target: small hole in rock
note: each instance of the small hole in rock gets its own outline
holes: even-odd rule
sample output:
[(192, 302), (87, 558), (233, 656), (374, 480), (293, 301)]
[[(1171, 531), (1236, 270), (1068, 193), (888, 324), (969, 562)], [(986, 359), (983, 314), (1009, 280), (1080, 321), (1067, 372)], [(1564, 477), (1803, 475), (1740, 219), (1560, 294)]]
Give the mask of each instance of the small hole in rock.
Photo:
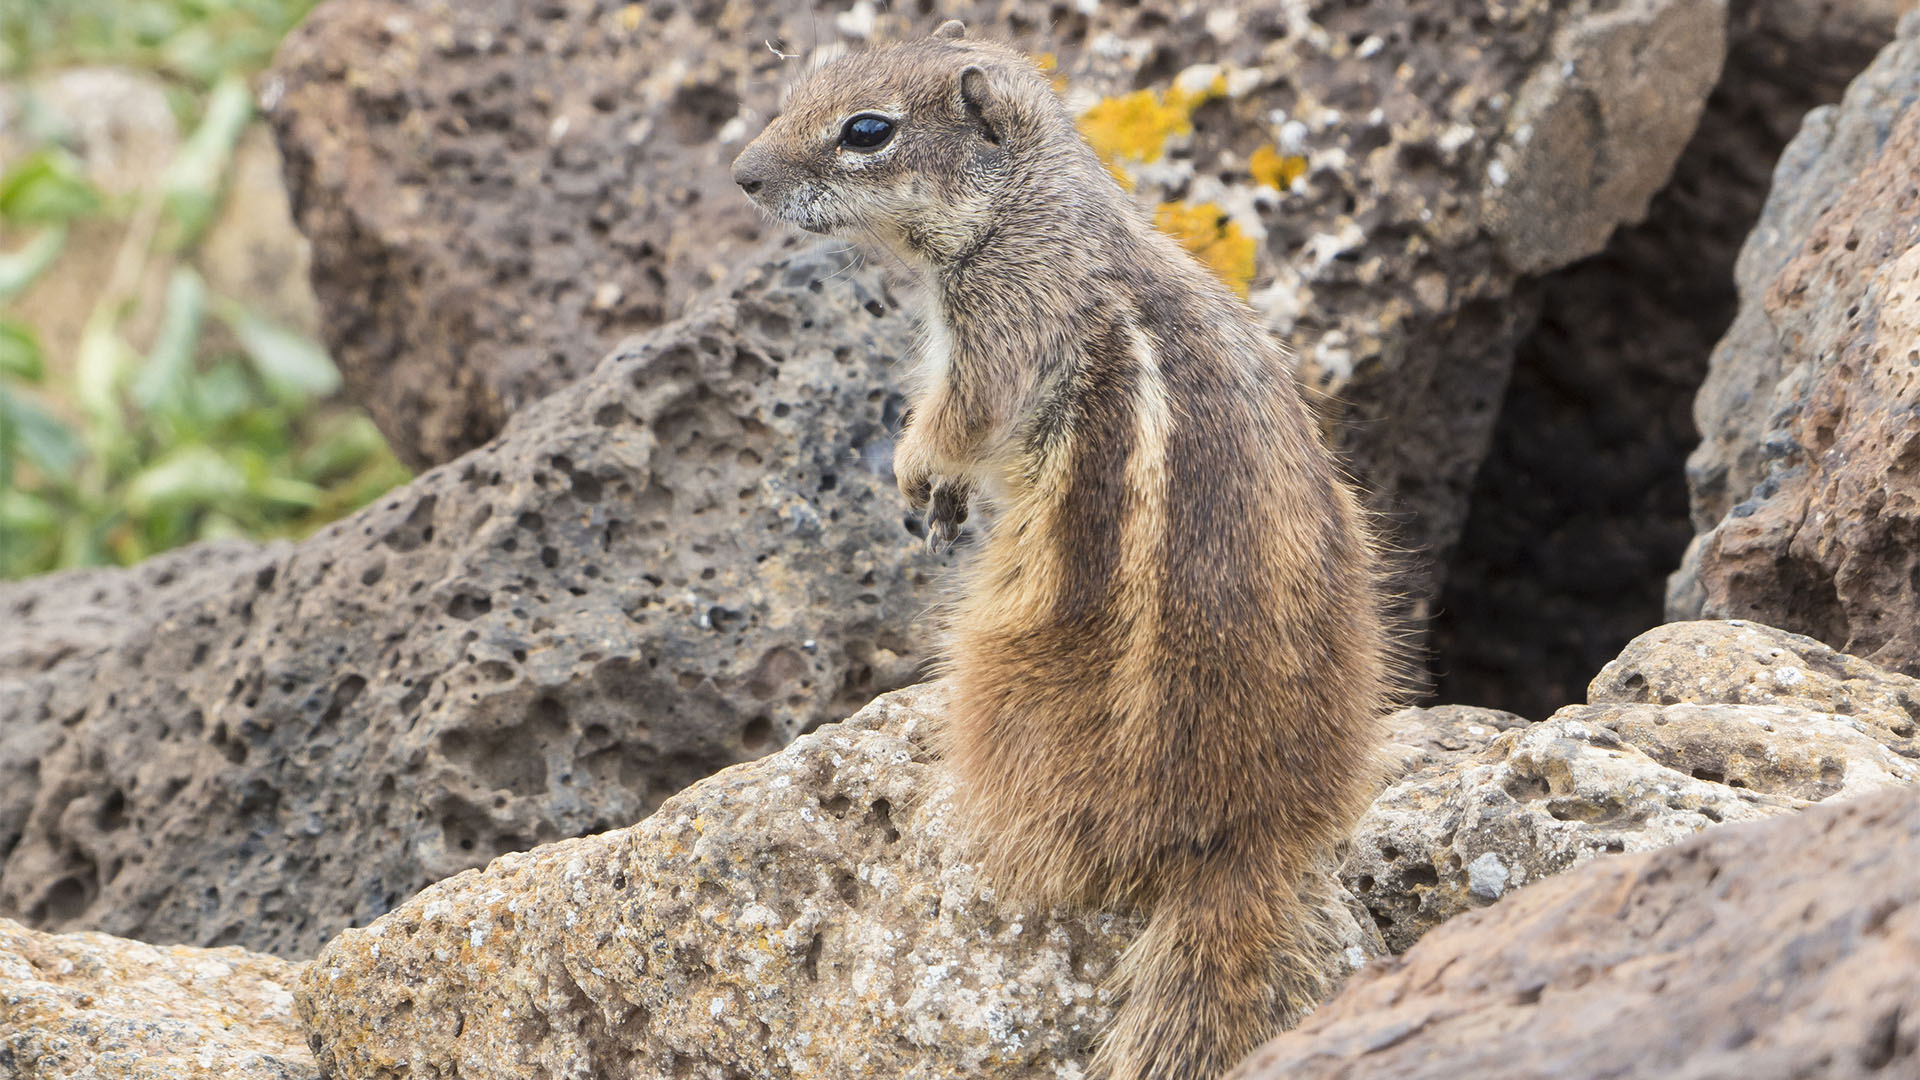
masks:
[(767, 716), (755, 716), (744, 726), (741, 737), (743, 748), (750, 752), (761, 752), (772, 742), (772, 722)]

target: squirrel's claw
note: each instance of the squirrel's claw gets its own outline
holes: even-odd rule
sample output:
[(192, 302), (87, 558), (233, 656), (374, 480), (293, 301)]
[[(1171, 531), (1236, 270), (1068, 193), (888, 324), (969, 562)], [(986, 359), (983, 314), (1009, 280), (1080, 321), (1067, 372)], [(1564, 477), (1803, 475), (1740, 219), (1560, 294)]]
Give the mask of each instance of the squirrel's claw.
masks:
[(927, 518), (928, 533), (927, 540), (929, 548), (937, 554), (949, 551), (960, 535), (961, 527), (968, 518), (972, 493), (971, 485), (963, 482), (944, 481), (931, 488)]

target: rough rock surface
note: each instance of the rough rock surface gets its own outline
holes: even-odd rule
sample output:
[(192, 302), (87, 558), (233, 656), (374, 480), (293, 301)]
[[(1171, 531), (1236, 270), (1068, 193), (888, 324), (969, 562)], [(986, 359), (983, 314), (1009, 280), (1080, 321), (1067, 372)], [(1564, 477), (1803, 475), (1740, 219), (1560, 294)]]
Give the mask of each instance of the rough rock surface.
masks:
[(1293, 1032), (1279, 1036), (1245, 1060), (1229, 1080), (1254, 1080), (1599, 1077), (1621, 1080), (1909, 1077), (1920, 1072), (1920, 789), (1865, 798), (1747, 826), (1719, 829), (1659, 852), (1603, 860), (1531, 887), (1493, 908), (1464, 916), (1435, 931), (1403, 958), (1370, 967)]
[[(1300, 348), (1306, 381), (1321, 391), (1360, 473), (1403, 518), (1406, 545), (1441, 555), (1456, 536), (1524, 321), (1512, 298), (1516, 280), (1598, 252), (1614, 225), (1640, 218), (1691, 134), (1724, 55), (1725, 0), (1536, 0), (1467, 9), (1449, 0), (1354, 3), (1076, 5), (983, 0), (945, 5), (939, 13), (1055, 58), (1078, 108), (1141, 89), (1160, 95), (1149, 111), (1168, 134), (1125, 165), (1144, 201), (1199, 205), (1227, 246), (1246, 245), (1252, 302)], [(791, 68), (777, 56), (840, 40), (925, 33), (932, 20), (873, 3), (628, 5), (578, 0), (521, 8), (428, 0), (342, 0), (322, 7), (282, 53), (275, 115), (334, 346), (350, 384), (406, 457), (440, 461), (489, 436), (515, 407), (578, 375), (611, 334), (667, 319), (759, 229), (750, 205), (732, 189), (724, 165), (772, 111)], [(1174, 87), (1206, 100), (1168, 107)]]
[(1521, 345), (1490, 449), (1476, 477), (1460, 548), (1446, 569), (1447, 589), (1435, 619), (1433, 650), (1439, 701), (1468, 702), (1540, 717), (1579, 695), (1582, 684), (1632, 637), (1663, 620), (1666, 580), (1691, 537), (1683, 461), (1700, 440), (1690, 412), (1712, 351), (1739, 307), (1732, 274), (1737, 254), (1759, 217), (1777, 160), (1810, 108), (1834, 102), (1891, 38), (1901, 12), (1917, 7), (1915, 0), (1739, 0), (1730, 5), (1726, 64), (1697, 131), (1642, 224), (1619, 230), (1604, 252), (1544, 278), (1528, 294), (1541, 313)]
[(0, 861), (13, 851), (24, 832), (45, 763), (64, 737), (65, 721), (78, 717), (91, 688), (87, 682), (99, 655), (137, 640), (145, 627), (168, 618), (173, 611), (195, 604), (204, 593), (218, 590), (268, 564), (272, 552), (241, 541), (217, 541), (163, 553), (131, 569), (89, 569), (50, 574), (0, 586)]
[[(770, 262), (744, 274), (728, 300), (612, 355), (594, 375), (522, 414), (503, 438), (298, 544), (236, 555), (129, 618), (118, 642), (1, 680), (0, 908), (44, 929), (94, 928), (150, 940), (240, 945), (290, 956), (308, 955), (342, 926), (369, 921), (424, 885), (505, 852), (637, 821), (669, 794), (727, 764), (764, 753), (914, 677), (922, 653), (923, 573), (936, 567), (905, 519), (887, 467), (898, 399), (886, 387), (906, 323), (872, 272), (842, 273), (842, 261), (812, 254)], [(0, 612), (38, 598), (39, 618), (79, 609), (108, 576), (85, 576), (0, 588)]]
[(1920, 680), (1839, 652), (1814, 639), (1743, 620), (1669, 623), (1641, 635), (1595, 676), (1587, 690), (1590, 704), (1627, 703), (1731, 703), (1787, 706), (1846, 717), (1872, 731), (1875, 738), (1908, 757), (1920, 758)]
[[(826, 726), (772, 757), (725, 771), (668, 800), (652, 818), (634, 827), (512, 855), (433, 887), (368, 928), (344, 932), (311, 965), (296, 995), (318, 1057), (334, 1080), (391, 1077), (404, 1061), (409, 1074), (531, 1080), (568, 1076), (677, 1077), (1075, 1077), (1110, 1009), (1099, 986), (1140, 920), (1126, 915), (1070, 916), (1014, 909), (997, 902), (952, 831), (949, 775), (928, 761), (925, 738), (939, 719), (943, 691), (933, 683), (883, 697), (844, 723)], [(1379, 949), (1332, 889), (1324, 909), (1353, 966)]]
[(1920, 427), (1912, 422), (1920, 400), (1920, 108), (1920, 13), (1903, 20), (1900, 36), (1850, 88), (1841, 106), (1815, 112), (1782, 159), (1764, 216), (1739, 261), (1742, 312), (1715, 353), (1695, 410), (1704, 440), (1688, 463), (1697, 536), (1670, 588), (1670, 615), (1752, 618), (1800, 631), (1886, 666), (1920, 672)]
[(320, 1074), (293, 1013), (293, 990), (302, 966), (237, 948), (158, 947), (96, 933), (51, 936), (0, 918), (0, 1074), (18, 1080), (318, 1080)]
[(1457, 705), (1448, 705), (1431, 708), (1406, 708), (1387, 719), (1383, 755), (1387, 763), (1385, 777), (1389, 783), (1421, 770), (1455, 760), (1462, 755), (1477, 753), (1502, 732), (1526, 727), (1529, 721), (1510, 713)]
[(1397, 952), (1458, 912), (1490, 904), (1512, 889), (1603, 854), (1662, 848), (1719, 823), (1752, 820), (1836, 799), (1920, 782), (1920, 743), (1914, 739), (1914, 719), (1901, 704), (1920, 684), (1786, 633), (1740, 623), (1699, 623), (1662, 628), (1638, 640), (1595, 680), (1594, 703), (1564, 708), (1542, 723), (1505, 731), (1478, 753), (1469, 748), (1408, 775), (1379, 796), (1356, 830), (1341, 873)]
[(98, 568), (63, 571), (7, 583), (0, 591), (0, 680), (27, 678), (69, 659), (118, 645), (137, 635), (141, 618), (128, 613), (151, 614), (189, 603), (275, 553), (283, 552), (287, 544), (260, 546), (237, 540), (218, 540), (161, 553), (131, 568)]

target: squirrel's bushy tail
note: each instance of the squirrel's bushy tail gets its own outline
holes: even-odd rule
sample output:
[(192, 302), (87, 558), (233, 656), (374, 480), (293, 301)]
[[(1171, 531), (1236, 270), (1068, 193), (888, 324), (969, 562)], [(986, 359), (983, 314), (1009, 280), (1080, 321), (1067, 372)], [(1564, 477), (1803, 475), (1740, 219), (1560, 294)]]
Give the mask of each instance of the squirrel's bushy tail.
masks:
[(1125, 951), (1114, 980), (1124, 999), (1095, 1059), (1094, 1075), (1109, 1080), (1218, 1080), (1262, 1042), (1294, 1024), (1329, 992), (1329, 961), (1337, 946), (1319, 898), (1302, 898), (1302, 880), (1274, 865), (1248, 865), (1257, 860), (1218, 856), (1201, 859), (1190, 874), (1169, 876), (1170, 886), (1154, 906), (1146, 931)]

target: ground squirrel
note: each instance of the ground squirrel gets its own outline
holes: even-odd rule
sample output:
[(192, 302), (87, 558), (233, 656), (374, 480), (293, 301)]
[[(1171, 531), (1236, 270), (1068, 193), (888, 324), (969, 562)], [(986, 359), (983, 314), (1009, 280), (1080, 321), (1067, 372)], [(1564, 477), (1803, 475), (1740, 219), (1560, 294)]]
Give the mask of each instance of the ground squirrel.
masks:
[(920, 384), (893, 456), (898, 483), (941, 538), (951, 538), (976, 492), (996, 513), (951, 611), (944, 665), (954, 695), (941, 749), (958, 776), (962, 811), (994, 883), (1010, 896), (1050, 905), (1145, 907), (1151, 920), (1116, 972), (1122, 1003), (1096, 1054), (1096, 1071), (1117, 1080), (1210, 1080), (1310, 1007), (1324, 991), (1317, 904), (1299, 894), (1310, 865), (1348, 832), (1373, 790), (1378, 723), (1389, 697), (1390, 649), (1364, 513), (1309, 418), (1285, 354), (1242, 301), (1151, 224), (1081, 137), (1046, 76), (1016, 51), (969, 39), (951, 22), (927, 39), (836, 57), (802, 76), (782, 113), (733, 163), (734, 180), (772, 216), (810, 231), (878, 244), (918, 270), (928, 290)]

